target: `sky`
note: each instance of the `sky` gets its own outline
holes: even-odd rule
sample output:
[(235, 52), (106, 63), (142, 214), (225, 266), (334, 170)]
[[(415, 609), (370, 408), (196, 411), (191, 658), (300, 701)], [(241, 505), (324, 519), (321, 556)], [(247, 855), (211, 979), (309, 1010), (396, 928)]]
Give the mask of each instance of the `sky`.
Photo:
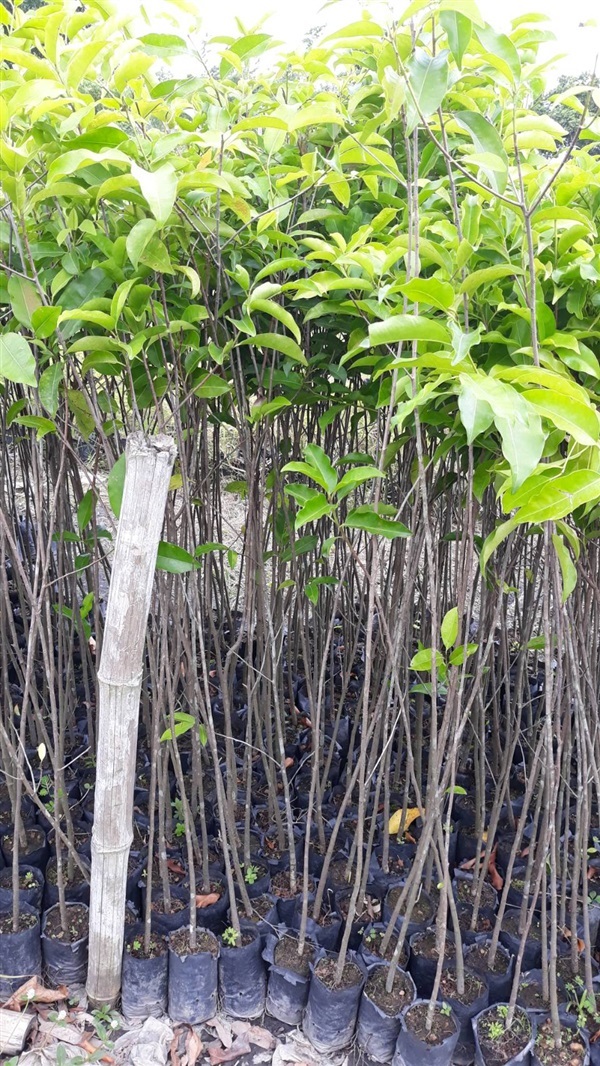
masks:
[[(247, 28), (253, 27), (263, 16), (268, 15), (263, 27), (290, 48), (301, 44), (303, 36), (310, 28), (322, 25), (332, 30), (357, 19), (366, 6), (375, 14), (379, 11), (385, 20), (385, 10), (398, 14), (406, 9), (409, 0), (374, 0), (362, 4), (358, 0), (262, 0), (196, 0), (202, 23), (202, 37), (237, 33), (234, 20), (236, 16), (240, 17)], [(543, 61), (562, 54), (556, 65), (557, 73), (576, 74), (596, 67), (600, 73), (600, 0), (478, 0), (479, 11), (498, 30), (510, 30), (510, 20), (531, 11), (547, 14), (549, 21), (543, 25), (555, 34), (556, 42), (544, 46), (540, 54)], [(142, 0), (153, 30), (157, 29), (156, 21), (166, 8), (162, 0)], [(122, 5), (140, 10), (140, 0), (121, 0)]]

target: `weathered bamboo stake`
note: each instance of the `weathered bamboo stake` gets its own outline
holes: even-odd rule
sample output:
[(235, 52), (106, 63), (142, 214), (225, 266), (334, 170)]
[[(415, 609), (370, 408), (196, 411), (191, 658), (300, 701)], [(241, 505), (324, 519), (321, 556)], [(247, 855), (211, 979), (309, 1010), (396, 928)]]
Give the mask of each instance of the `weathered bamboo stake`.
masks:
[(92, 852), (89, 953), (87, 992), (92, 1004), (114, 1006), (120, 990), (128, 857), (132, 839), (132, 815), (139, 705), (142, 677), (144, 644), (158, 547), (176, 449), (172, 438), (162, 435), (147, 439), (141, 432), (129, 435), (126, 448), (126, 474), (107, 607), (101, 659), (98, 672), (99, 702), (97, 759)]
[(5, 1055), (19, 1054), (23, 1049), (28, 1034), (35, 1019), (35, 1015), (31, 1013), (21, 1013), (0, 1008), (0, 1054)]

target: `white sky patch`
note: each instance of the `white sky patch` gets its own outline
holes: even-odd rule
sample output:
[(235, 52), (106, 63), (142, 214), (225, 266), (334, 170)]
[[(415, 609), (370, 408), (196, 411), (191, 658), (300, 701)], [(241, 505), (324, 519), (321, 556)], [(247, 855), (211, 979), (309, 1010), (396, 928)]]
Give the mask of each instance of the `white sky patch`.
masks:
[[(234, 19), (239, 18), (249, 31), (261, 23), (260, 32), (268, 32), (283, 43), (282, 51), (300, 47), (304, 36), (312, 27), (323, 26), (330, 32), (360, 18), (366, 9), (381, 21), (387, 22), (391, 15), (399, 15), (407, 8), (408, 0), (374, 0), (367, 4), (352, 0), (258, 0), (197, 0), (196, 9), (202, 21), (198, 39), (240, 34)], [(530, 12), (546, 14), (548, 21), (538, 26), (554, 33), (556, 41), (541, 46), (540, 57), (543, 62), (556, 57), (556, 78), (562, 73), (576, 74), (595, 69), (600, 73), (600, 0), (487, 0), (477, 0), (482, 15), (494, 28), (505, 31), (510, 29), (511, 20)], [(164, 0), (119, 0), (119, 9), (146, 14), (148, 29), (136, 25), (138, 32), (176, 32), (181, 20), (181, 31), (187, 19)]]

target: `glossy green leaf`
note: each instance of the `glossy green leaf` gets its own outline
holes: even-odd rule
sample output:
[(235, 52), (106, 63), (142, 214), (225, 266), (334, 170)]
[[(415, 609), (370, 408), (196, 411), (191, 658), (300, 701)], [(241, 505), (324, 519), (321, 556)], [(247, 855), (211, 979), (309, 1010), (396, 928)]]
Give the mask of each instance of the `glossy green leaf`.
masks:
[(36, 365), (34, 356), (30, 346), (24, 337), (16, 333), (0, 334), (0, 379), (4, 378), (19, 384), (33, 386), (37, 384), (35, 369)]
[(107, 490), (110, 506), (117, 519), (120, 515), (125, 480), (126, 468), (126, 458), (124, 453), (117, 460), (113, 466), (108, 476), (107, 483)]
[(295, 528), (299, 529), (311, 522), (317, 521), (322, 517), (333, 514), (334, 508), (322, 494), (317, 493), (304, 504), (296, 514), (295, 523)]
[(441, 624), (441, 637), (445, 648), (448, 649), (455, 644), (458, 636), (459, 618), (458, 607), (453, 607), (445, 614)]
[(172, 164), (166, 163), (156, 171), (150, 172), (145, 170), (132, 162), (131, 167), (132, 176), (138, 181), (143, 195), (147, 202), (156, 220), (160, 225), (164, 225), (168, 220), (174, 205), (177, 193), (177, 176)]
[(156, 564), (156, 569), (175, 574), (181, 574), (189, 572), (195, 569), (197, 565), (192, 555), (187, 551), (177, 545), (163, 541), (159, 542)]
[(434, 56), (417, 47), (407, 65), (409, 86), (407, 97), (407, 129), (409, 133), (422, 121), (434, 114), (444, 99), (448, 86), (449, 69), (448, 64), (448, 50), (443, 50)]
[(454, 11), (440, 11), (439, 19), (448, 39), (448, 45), (458, 67), (461, 68), (464, 55), (472, 36), (472, 21), (458, 10)]
[(547, 389), (526, 390), (522, 395), (542, 416), (550, 421), (558, 428), (565, 430), (578, 442), (585, 445), (592, 445), (597, 442), (600, 434), (600, 423), (595, 409), (572, 396), (566, 396)]
[(450, 333), (446, 326), (440, 322), (420, 315), (411, 315), (403, 314), (390, 317), (382, 321), (373, 323), (369, 326), (369, 340), (371, 345), (388, 344), (395, 344), (405, 341), (429, 341), (441, 344), (449, 343)]
[(13, 419), (16, 423), (35, 430), (38, 441), (48, 434), (56, 432), (56, 426), (53, 421), (43, 416), (27, 415), (18, 415)]
[(372, 505), (363, 505), (350, 512), (344, 524), (349, 528), (360, 529), (374, 536), (381, 536), (391, 540), (400, 537), (407, 537), (411, 535), (410, 530), (402, 523), (377, 513)]
[(56, 330), (62, 309), (60, 306), (45, 306), (39, 306), (31, 313), (31, 326), (37, 339), (48, 339)]
[(56, 415), (58, 410), (59, 398), (59, 388), (63, 378), (64, 370), (61, 364), (55, 363), (44, 370), (40, 376), (38, 384), (38, 391), (40, 402), (44, 408), (53, 419)]
[(453, 304), (455, 294), (452, 285), (434, 278), (415, 278), (399, 286), (400, 290), (408, 299), (417, 304), (424, 303), (446, 312)]
[(557, 534), (553, 534), (552, 539), (561, 570), (562, 582), (562, 602), (565, 602), (576, 587), (578, 577), (576, 568), (573, 562), (569, 551), (562, 537)]

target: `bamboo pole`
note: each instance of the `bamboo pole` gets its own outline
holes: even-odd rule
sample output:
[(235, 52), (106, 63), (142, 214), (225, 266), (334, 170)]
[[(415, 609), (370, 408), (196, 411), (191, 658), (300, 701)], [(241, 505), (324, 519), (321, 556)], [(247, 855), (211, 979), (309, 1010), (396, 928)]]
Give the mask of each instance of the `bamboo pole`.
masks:
[(89, 953), (87, 992), (92, 1004), (114, 1006), (120, 991), (128, 858), (132, 839), (132, 816), (139, 705), (142, 677), (144, 644), (158, 547), (176, 449), (171, 437), (160, 435), (147, 439), (141, 432), (129, 435), (126, 448), (126, 474), (107, 607), (103, 643), (98, 675), (99, 702), (97, 759), (92, 854)]

